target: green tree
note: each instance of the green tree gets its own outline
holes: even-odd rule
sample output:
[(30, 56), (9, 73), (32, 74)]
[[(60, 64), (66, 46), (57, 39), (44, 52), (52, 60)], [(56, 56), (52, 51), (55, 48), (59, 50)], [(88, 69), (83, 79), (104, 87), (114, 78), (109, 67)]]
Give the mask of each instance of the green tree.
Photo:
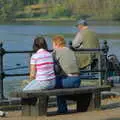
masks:
[(23, 4), (22, 3), (21, 1), (17, 0), (10, 0), (12, 1), (4, 0), (0, 0), (0, 22), (4, 22), (9, 21), (15, 20), (14, 19), (16, 16), (16, 11), (22, 9)]
[(70, 16), (70, 12), (64, 5), (60, 4), (56, 4), (56, 5), (48, 10), (50, 16), (53, 17), (67, 16)]
[(114, 4), (113, 2), (111, 8), (112, 18), (114, 20), (120, 20), (120, 0), (114, 0)]
[(120, 22), (120, 8), (118, 9), (114, 11), (113, 10), (112, 19), (115, 20), (119, 20)]

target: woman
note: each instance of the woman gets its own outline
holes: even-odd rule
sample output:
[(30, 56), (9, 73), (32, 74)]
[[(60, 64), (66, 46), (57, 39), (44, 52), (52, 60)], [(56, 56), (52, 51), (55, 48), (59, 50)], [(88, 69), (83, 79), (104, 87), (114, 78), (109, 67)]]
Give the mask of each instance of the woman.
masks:
[(42, 37), (38, 37), (34, 39), (33, 48), (33, 49), (35, 52), (36, 53), (32, 55), (30, 62), (30, 80), (31, 82), (26, 86), (25, 87), (23, 90), (23, 91), (34, 90), (47, 89), (51, 89), (55, 87), (55, 76), (54, 72), (53, 61), (52, 54), (47, 51), (47, 45), (45, 39)]
[[(59, 35), (57, 36), (56, 36), (52, 39), (54, 51), (55, 58), (58, 62), (61, 68), (61, 70), (59, 74), (56, 78), (56, 87), (59, 88), (73, 88), (71, 87), (75, 88), (80, 86), (80, 79), (79, 70), (76, 62), (76, 58), (73, 51), (69, 49), (69, 48), (65, 46), (65, 42), (64, 37), (63, 37)], [(67, 106), (66, 102), (64, 98), (60, 96), (57, 96), (58, 112), (61, 113), (66, 113), (67, 111)]]

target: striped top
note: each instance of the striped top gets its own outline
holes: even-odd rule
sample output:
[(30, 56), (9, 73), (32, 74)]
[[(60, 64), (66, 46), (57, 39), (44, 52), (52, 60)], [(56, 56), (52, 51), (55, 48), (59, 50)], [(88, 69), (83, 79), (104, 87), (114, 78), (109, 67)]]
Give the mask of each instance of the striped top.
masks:
[(52, 84), (55, 83), (55, 79), (54, 68), (53, 63), (54, 65), (53, 60), (52, 54), (47, 51), (43, 49), (39, 49), (36, 53), (32, 55), (31, 59), (30, 64), (35, 64), (36, 68), (36, 75), (35, 79), (36, 78), (35, 80), (37, 80), (41, 82), (46, 82), (44, 81), (51, 83), (52, 81)]

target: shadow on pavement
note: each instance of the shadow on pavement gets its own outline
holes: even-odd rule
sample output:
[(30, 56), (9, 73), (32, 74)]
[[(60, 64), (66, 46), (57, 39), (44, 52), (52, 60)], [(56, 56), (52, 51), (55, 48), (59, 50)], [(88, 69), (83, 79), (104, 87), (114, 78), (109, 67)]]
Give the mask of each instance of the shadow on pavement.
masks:
[(106, 120), (120, 120), (120, 118), (109, 118), (107, 119), (103, 119)]

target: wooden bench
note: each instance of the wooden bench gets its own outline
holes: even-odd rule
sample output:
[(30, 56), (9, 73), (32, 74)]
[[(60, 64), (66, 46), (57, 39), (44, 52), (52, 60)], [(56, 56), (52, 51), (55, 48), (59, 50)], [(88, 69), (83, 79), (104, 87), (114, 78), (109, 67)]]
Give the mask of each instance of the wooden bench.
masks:
[(68, 88), (62, 89), (46, 90), (42, 91), (36, 90), (32, 91), (20, 92), (15, 93), (15, 95), (13, 96), (20, 97), (21, 97), (22, 111), (22, 115), (25, 116), (40, 116), (47, 115), (48, 100), (50, 96), (54, 96), (61, 95), (67, 100), (71, 100), (76, 101), (77, 105), (77, 112), (83, 112), (85, 111), (99, 109), (101, 104), (101, 91), (106, 91), (110, 90), (110, 88), (109, 86), (95, 87), (86, 86), (88, 87), (83, 86), (85, 87), (75, 88)]

